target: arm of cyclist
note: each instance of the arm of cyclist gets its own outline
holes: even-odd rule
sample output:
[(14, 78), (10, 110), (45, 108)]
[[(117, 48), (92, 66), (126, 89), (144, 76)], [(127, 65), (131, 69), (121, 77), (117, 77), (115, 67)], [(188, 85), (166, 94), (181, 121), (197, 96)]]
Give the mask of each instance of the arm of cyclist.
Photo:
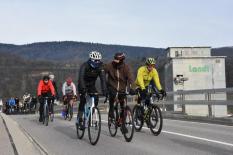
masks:
[(80, 67), (79, 76), (79, 81), (78, 85), (79, 93), (84, 94), (86, 93), (85, 80), (84, 79), (85, 75), (86, 63), (85, 63)]

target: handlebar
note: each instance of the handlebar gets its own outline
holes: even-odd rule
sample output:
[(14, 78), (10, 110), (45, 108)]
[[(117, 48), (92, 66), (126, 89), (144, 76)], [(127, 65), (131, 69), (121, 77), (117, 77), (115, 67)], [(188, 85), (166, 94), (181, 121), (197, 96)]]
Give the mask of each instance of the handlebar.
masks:
[(157, 98), (156, 102), (157, 101), (163, 100), (167, 97), (166, 96), (159, 93), (153, 93), (152, 96)]

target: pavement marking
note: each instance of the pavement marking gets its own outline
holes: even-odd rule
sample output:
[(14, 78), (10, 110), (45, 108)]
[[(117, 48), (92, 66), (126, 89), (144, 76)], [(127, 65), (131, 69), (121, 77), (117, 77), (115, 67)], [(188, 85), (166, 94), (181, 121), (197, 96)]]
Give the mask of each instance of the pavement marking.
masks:
[[(224, 142), (210, 139), (199, 137), (185, 134), (179, 133), (168, 131), (162, 130), (161, 132), (170, 134), (175, 135), (176, 135), (189, 138), (200, 140), (210, 142), (224, 145), (233, 147), (233, 144), (231, 143)], [(107, 123), (109, 121), (103, 120), (100, 121)], [(149, 130), (149, 128), (145, 127), (141, 127), (144, 129)]]
[[(189, 138), (200, 140), (210, 142), (219, 144), (233, 147), (233, 144), (231, 143), (224, 142), (210, 139), (199, 137), (185, 134), (173, 132), (172, 131), (168, 131), (162, 130), (163, 133), (172, 134), (172, 135), (176, 135)], [(101, 122), (103, 122), (107, 123), (109, 121), (105, 120), (101, 120)], [(141, 127), (144, 129), (149, 130), (149, 128), (145, 127)], [(194, 123), (199, 123), (197, 122), (191, 122)], [(172, 120), (175, 121), (179, 121), (177, 120)], [(60, 116), (62, 115), (60, 114), (59, 114)], [(78, 116), (73, 116), (76, 117)]]
[(186, 122), (194, 124), (196, 123), (197, 124), (207, 125), (212, 126), (221, 126), (229, 128), (232, 128), (232, 126), (225, 125), (221, 124), (214, 124), (202, 122), (194, 122), (190, 121), (178, 120), (169, 119), (165, 119), (163, 120), (175, 121)]

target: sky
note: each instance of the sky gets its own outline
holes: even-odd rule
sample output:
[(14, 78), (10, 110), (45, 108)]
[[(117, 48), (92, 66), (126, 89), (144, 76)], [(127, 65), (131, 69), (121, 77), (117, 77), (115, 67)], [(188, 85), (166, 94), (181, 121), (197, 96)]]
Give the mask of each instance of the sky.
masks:
[(0, 0), (0, 43), (5, 43), (21, 45), (35, 42), (54, 41), (75, 41), (99, 43), (138, 46), (164, 48), (174, 46), (209, 46), (214, 47), (233, 46), (233, 0)]

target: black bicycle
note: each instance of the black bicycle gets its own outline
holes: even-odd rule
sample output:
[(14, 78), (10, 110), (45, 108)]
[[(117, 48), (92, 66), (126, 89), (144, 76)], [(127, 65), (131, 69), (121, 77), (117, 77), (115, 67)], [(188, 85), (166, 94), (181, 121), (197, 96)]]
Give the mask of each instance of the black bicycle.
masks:
[(76, 98), (73, 96), (67, 96), (67, 100), (66, 98), (67, 102), (67, 104), (65, 108), (66, 113), (65, 114), (64, 119), (66, 120), (67, 118), (70, 122), (73, 117), (73, 105), (75, 101)]
[[(44, 123), (47, 127), (48, 125), (49, 120), (52, 121), (53, 121), (54, 117), (54, 113), (53, 115), (50, 110), (52, 107), (49, 107), (48, 100), (50, 100), (53, 98), (51, 97), (44, 97), (44, 103), (42, 117), (43, 121), (43, 125)], [(52, 103), (50, 103), (50, 106), (52, 106)]]
[(157, 136), (158, 135), (161, 133), (163, 125), (163, 119), (161, 111), (159, 107), (155, 104), (154, 103), (155, 101), (159, 102), (157, 101), (163, 100), (164, 96), (160, 95), (162, 94), (154, 93), (149, 93), (149, 99), (148, 97), (149, 103), (147, 106), (145, 103), (146, 100), (143, 100), (139, 103), (141, 104), (136, 104), (133, 109), (134, 124), (135, 130), (139, 132), (142, 128), (145, 122), (147, 126), (153, 134)]
[(114, 109), (112, 117), (109, 112), (108, 115), (108, 126), (110, 134), (112, 137), (116, 136), (118, 128), (119, 126), (122, 133), (123, 134), (126, 141), (129, 142), (132, 140), (134, 133), (134, 123), (132, 113), (130, 108), (127, 104), (127, 99), (125, 99), (124, 109), (123, 116), (124, 117), (119, 116), (120, 112), (120, 106), (119, 108), (120, 103), (119, 102), (118, 97), (117, 95), (127, 95), (129, 94), (123, 93), (117, 94), (116, 96), (114, 104)]

